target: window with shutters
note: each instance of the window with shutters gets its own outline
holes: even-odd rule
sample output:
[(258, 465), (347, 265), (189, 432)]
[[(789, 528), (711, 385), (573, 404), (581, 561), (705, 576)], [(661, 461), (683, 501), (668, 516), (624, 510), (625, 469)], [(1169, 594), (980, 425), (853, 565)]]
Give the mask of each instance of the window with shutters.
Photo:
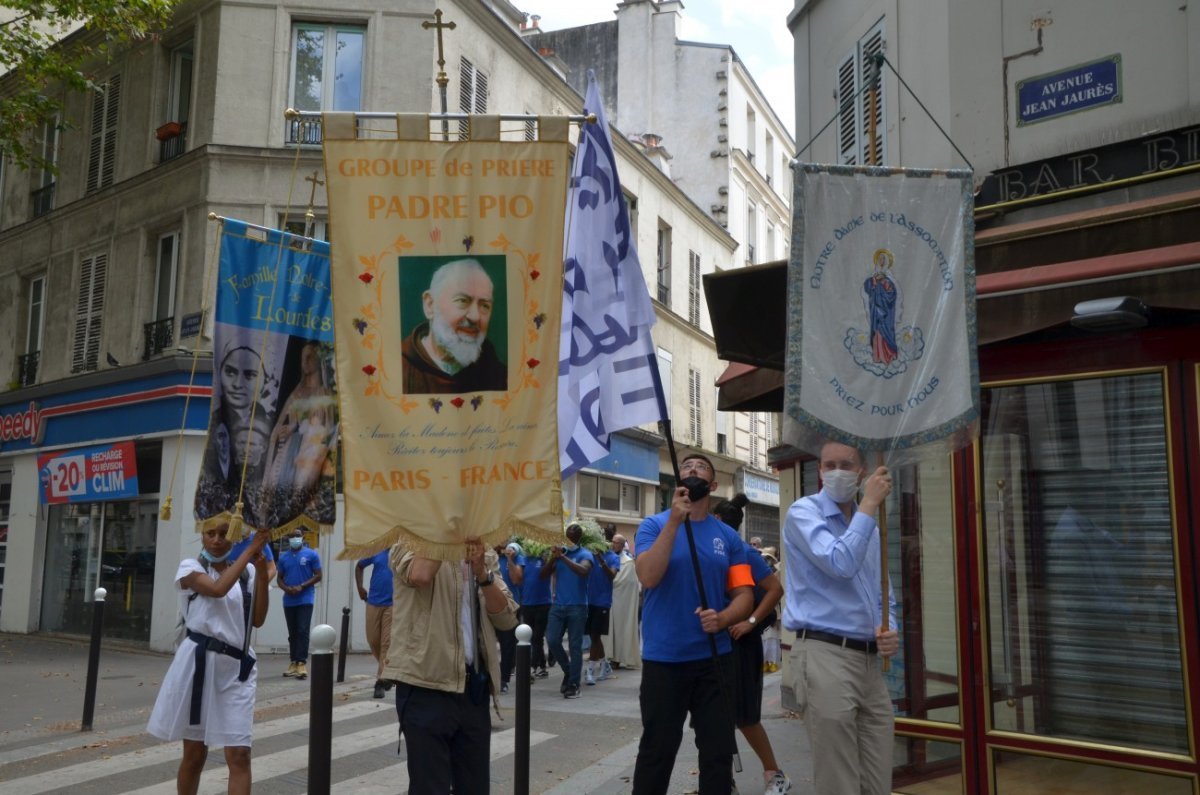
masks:
[(98, 252), (82, 257), (80, 263), (79, 283), (72, 351), (72, 372), (97, 370), (98, 365), (108, 253)]
[[(872, 162), (870, 155), (871, 96), (869, 84), (874, 69), (873, 56), (885, 51), (884, 21), (882, 20), (856, 43), (854, 50), (844, 57), (837, 67), (837, 88), (836, 97), (839, 107), (837, 124), (839, 156), (839, 163), (860, 165)], [(886, 161), (885, 108), (883, 83), (881, 79), (875, 97), (875, 129), (874, 164), (884, 165)]]
[(713, 392), (714, 422), (714, 426), (716, 433), (716, 450), (719, 454), (729, 454), (728, 439), (728, 413), (719, 409), (720, 393), (719, 387), (715, 387)]
[(753, 467), (760, 469), (759, 458), (761, 447), (760, 441), (759, 418), (757, 413), (753, 412), (748, 414), (749, 424), (748, 440), (749, 458), (748, 463)]
[(688, 306), (688, 320), (693, 326), (700, 327), (701, 309), (700, 295), (701, 291), (701, 281), (700, 258), (696, 252), (689, 250), (689, 283)]
[(121, 78), (118, 73), (99, 85), (93, 92), (90, 127), (90, 142), (86, 192), (90, 193), (112, 185), (115, 178)]
[(688, 372), (689, 392), (689, 435), (692, 444), (700, 446), (702, 441), (701, 388), (699, 371), (690, 367)]
[(26, 354), (41, 351), (44, 323), (45, 286), (46, 278), (43, 274), (32, 278), (28, 280), (27, 294), (28, 298), (25, 349)]
[(658, 224), (656, 245), (657, 277), (657, 300), (669, 308), (670, 304), (671, 260), (672, 232), (671, 227), (660, 218)]
[(158, 240), (155, 293), (155, 320), (165, 320), (174, 316), (175, 295), (178, 266), (180, 232), (174, 231), (160, 236)]
[(745, 239), (746, 243), (745, 253), (747, 266), (756, 263), (757, 227), (757, 215), (755, 203), (749, 203), (747, 207)]
[[(459, 111), (468, 114), (482, 114), (487, 113), (489, 86), (488, 74), (477, 68), (467, 57), (460, 57), (459, 103)], [(467, 140), (469, 136), (469, 123), (466, 119), (459, 122), (460, 140)]]
[(660, 347), (657, 350), (657, 358), (664, 399), (670, 412), (672, 397), (672, 353)]
[(38, 153), (41, 163), (34, 173), (31, 200), (32, 217), (37, 218), (51, 211), (54, 207), (58, 152), (59, 132), (61, 124), (59, 114), (55, 115), (45, 122), (42, 128)]

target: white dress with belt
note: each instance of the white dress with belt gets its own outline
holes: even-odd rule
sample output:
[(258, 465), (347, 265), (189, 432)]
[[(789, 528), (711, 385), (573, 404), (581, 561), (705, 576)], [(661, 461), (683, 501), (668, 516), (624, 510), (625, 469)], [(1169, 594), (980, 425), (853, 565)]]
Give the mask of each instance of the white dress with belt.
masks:
[[(149, 733), (164, 740), (195, 740), (214, 747), (251, 745), (257, 670), (256, 665), (245, 682), (238, 681), (240, 666), (238, 659), (212, 651), (207, 652), (199, 725), (189, 726), (196, 647), (194, 640), (185, 638), (181, 643), (163, 681), (147, 727)], [(240, 648), (244, 640), (245, 622), (241, 584), (235, 583), (223, 599), (199, 596), (189, 602), (190, 589), (179, 588), (180, 611), (188, 629)], [(175, 580), (177, 588), (181, 579), (194, 572), (200, 572), (215, 582), (220, 573), (211, 568), (206, 572), (198, 560), (191, 558), (181, 561)], [(248, 593), (253, 594), (256, 573), (254, 565), (248, 565)]]

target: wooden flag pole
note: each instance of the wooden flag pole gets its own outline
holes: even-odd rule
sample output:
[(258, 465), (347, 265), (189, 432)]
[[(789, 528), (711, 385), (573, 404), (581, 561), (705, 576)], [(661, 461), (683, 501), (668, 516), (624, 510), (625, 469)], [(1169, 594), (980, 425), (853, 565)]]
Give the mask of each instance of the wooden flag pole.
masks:
[[(880, 548), (881, 582), (881, 626), (882, 632), (888, 632), (890, 621), (890, 606), (888, 597), (889, 575), (888, 568), (887, 519), (886, 498), (879, 504), (878, 521)], [(882, 661), (882, 667), (885, 672), (890, 670), (890, 658), (884, 657)], [(884, 456), (880, 452), (879, 465), (884, 466)]]

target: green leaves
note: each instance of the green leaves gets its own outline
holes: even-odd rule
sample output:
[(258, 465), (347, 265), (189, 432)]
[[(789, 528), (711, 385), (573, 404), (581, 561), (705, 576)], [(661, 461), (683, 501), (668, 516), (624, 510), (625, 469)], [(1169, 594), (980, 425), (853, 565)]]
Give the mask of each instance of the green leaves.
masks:
[[(130, 46), (155, 36), (166, 27), (178, 0), (5, 0), (5, 8), (12, 16), (0, 24), (0, 70), (7, 71), (0, 80), (0, 149), (18, 168), (53, 168), (42, 156), (39, 139), (44, 126), (62, 110), (67, 93), (93, 90), (93, 76)], [(78, 126), (80, 120), (62, 119), (59, 128)]]

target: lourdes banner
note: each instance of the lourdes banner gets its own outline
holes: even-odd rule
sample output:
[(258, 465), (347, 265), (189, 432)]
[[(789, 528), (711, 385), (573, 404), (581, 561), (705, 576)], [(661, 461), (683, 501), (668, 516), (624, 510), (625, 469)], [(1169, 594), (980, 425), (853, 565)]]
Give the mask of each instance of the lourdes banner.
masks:
[[(338, 427), (328, 243), (225, 219), (222, 228), (215, 308), (212, 413), (195, 502), (199, 530), (239, 517), (250, 530), (269, 528), (277, 538), (297, 527), (329, 533), (335, 521), (334, 489)], [(245, 532), (235, 520), (230, 527), (234, 536)]]
[[(346, 558), (360, 558), (397, 543), (434, 559), (461, 559), (465, 538), (480, 537), (490, 546), (516, 534), (561, 537), (563, 520), (556, 426), (558, 336), (562, 288), (562, 240), (567, 168), (567, 118), (539, 119), (540, 141), (501, 141), (499, 117), (470, 117), (470, 140), (429, 141), (429, 116), (404, 114), (382, 122), (356, 119), (353, 114), (324, 114), (325, 164), (334, 248), (336, 351), (343, 419)], [(369, 139), (356, 140), (358, 128), (376, 126)]]
[(972, 180), (970, 170), (942, 171), (801, 164), (795, 181), (793, 240), (789, 271), (788, 328), (784, 412), (784, 441), (816, 454), (824, 440), (834, 440), (866, 450), (891, 451), (894, 464), (932, 448), (950, 451), (967, 444), (978, 426), (979, 385), (976, 345)]

